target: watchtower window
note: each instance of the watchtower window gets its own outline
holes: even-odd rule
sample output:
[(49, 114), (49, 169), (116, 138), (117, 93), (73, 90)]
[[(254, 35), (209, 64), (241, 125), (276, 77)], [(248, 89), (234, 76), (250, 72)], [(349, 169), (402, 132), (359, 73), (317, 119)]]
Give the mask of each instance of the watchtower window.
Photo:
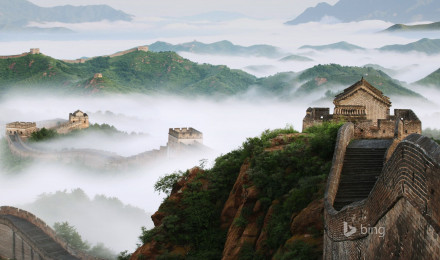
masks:
[(406, 135), (408, 132), (408, 130), (405, 130)]
[(383, 130), (383, 133), (387, 132), (385, 131), (387, 130)]

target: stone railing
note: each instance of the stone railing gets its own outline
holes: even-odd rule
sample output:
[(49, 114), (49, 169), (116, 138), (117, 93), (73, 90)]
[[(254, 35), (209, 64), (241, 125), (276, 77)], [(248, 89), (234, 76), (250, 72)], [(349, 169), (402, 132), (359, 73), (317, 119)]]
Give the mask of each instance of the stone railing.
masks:
[(336, 106), (334, 112), (335, 115), (352, 116), (366, 116), (366, 108), (365, 106), (347, 105), (338, 105), (340, 106)]

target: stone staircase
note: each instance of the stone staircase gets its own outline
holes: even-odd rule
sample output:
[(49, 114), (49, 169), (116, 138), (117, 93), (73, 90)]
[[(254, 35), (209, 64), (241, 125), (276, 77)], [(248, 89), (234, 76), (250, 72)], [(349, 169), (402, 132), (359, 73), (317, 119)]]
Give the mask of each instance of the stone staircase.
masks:
[[(13, 223), (15, 227), (21, 231), (24, 234), (43, 251), (47, 253), (52, 259), (61, 260), (79, 260), (79, 258), (73, 256), (69, 253), (50, 237), (39, 228), (26, 220), (15, 216), (9, 215), (0, 215), (0, 217), (7, 219)], [(20, 250), (22, 245), (20, 243), (17, 248)]]
[(345, 206), (354, 202), (367, 198), (383, 168), (385, 152), (391, 144), (392, 140), (385, 139), (381, 140), (353, 140), (347, 147), (338, 190), (333, 206), (336, 210), (340, 210)]

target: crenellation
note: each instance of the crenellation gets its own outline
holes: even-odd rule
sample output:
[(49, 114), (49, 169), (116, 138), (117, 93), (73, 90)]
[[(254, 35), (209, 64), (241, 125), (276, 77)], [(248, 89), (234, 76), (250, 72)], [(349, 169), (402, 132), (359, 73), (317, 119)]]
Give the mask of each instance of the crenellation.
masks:
[(25, 140), (30, 137), (32, 133), (33, 133), (39, 130), (38, 129), (35, 122), (15, 122), (11, 123), (6, 124), (6, 135), (13, 135), (17, 134), (18, 135), (23, 139)]

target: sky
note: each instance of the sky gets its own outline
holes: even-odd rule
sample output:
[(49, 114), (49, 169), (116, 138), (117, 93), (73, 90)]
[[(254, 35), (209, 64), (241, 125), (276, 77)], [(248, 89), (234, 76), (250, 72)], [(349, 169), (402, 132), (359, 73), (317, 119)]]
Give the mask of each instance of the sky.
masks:
[(130, 14), (141, 17), (156, 16), (171, 16), (176, 17), (192, 15), (213, 11), (219, 11), (237, 12), (255, 18), (268, 18), (272, 19), (276, 18), (293, 19), (308, 7), (312, 7), (321, 2), (326, 2), (334, 5), (338, 0), (253, 0), (227, 0), (217, 1), (195, 0), (164, 0), (160, 1), (130, 0), (29, 0), (32, 2), (41, 6), (73, 5), (106, 4)]

